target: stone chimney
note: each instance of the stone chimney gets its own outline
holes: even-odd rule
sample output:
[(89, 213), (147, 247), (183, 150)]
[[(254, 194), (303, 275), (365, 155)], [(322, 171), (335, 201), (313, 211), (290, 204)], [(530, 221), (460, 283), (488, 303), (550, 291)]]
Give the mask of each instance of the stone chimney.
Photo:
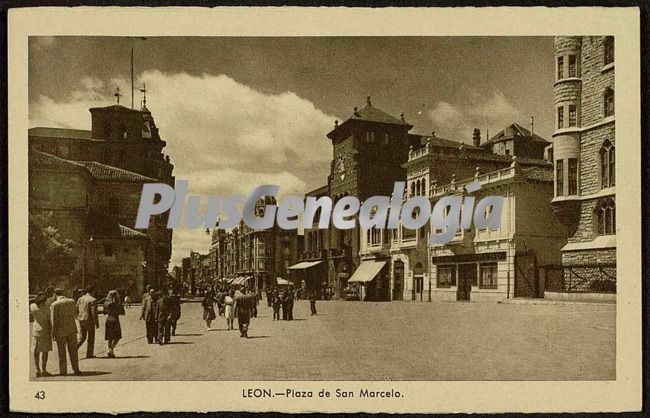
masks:
[(478, 147), (480, 146), (481, 136), (480, 129), (478, 128), (474, 128), (472, 137), (473, 143), (474, 146)]

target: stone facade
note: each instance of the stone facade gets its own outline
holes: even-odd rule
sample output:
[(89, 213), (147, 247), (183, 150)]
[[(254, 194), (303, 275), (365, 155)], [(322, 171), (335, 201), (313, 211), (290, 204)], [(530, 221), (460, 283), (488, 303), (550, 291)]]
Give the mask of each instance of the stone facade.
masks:
[[(161, 182), (174, 186), (173, 166), (168, 155), (162, 153), (166, 143), (160, 136), (154, 120), (145, 103), (141, 109), (137, 110), (118, 105), (90, 109), (91, 117), (91, 130), (67, 129), (37, 127), (29, 129), (29, 147), (69, 160), (88, 163), (93, 170), (100, 172), (108, 167), (118, 168), (150, 178), (152, 182)], [(166, 274), (171, 254), (172, 230), (166, 227), (168, 213), (153, 217), (146, 232), (152, 243), (146, 251), (146, 281), (156, 286)], [(109, 210), (120, 209), (120, 222), (130, 225), (134, 223), (139, 203), (140, 190), (129, 190), (126, 195), (116, 195), (112, 192), (94, 198), (103, 200), (102, 207)], [(117, 206), (108, 204), (110, 198), (122, 203)]]
[(148, 235), (134, 229), (135, 215), (139, 202), (139, 194), (143, 183), (156, 180), (132, 172), (93, 162), (79, 162), (65, 159), (30, 148), (29, 161), (29, 207), (31, 215), (50, 214), (51, 226), (58, 228), (61, 237), (74, 241), (78, 257), (75, 271), (64, 281), (51, 277), (58, 285), (70, 289), (80, 288), (92, 283), (100, 296), (112, 289), (118, 289), (123, 293), (127, 293), (135, 300), (139, 300), (144, 287), (144, 273), (143, 264), (150, 249)]
[[(615, 205), (615, 160), (614, 155), (615, 135), (614, 97), (615, 83), (614, 60), (614, 38), (606, 36), (586, 36), (582, 37), (555, 37), (556, 82), (554, 87), (556, 110), (563, 105), (564, 112), (562, 122), (556, 118), (556, 129), (553, 135), (553, 150), (555, 170), (555, 196), (552, 202), (557, 215), (568, 227), (571, 233), (567, 245), (562, 248), (562, 263), (565, 268), (565, 280), (572, 272), (585, 277), (594, 276), (590, 271), (599, 266), (601, 271), (608, 267), (614, 274), (604, 274), (593, 280), (606, 280), (614, 284), (606, 289), (615, 288), (615, 269), (610, 269), (616, 264)], [(575, 123), (567, 125), (570, 117), (567, 113), (569, 104), (576, 107)], [(577, 64), (575, 71), (570, 73), (568, 66), (569, 60)], [(604, 207), (610, 208), (606, 216)]]

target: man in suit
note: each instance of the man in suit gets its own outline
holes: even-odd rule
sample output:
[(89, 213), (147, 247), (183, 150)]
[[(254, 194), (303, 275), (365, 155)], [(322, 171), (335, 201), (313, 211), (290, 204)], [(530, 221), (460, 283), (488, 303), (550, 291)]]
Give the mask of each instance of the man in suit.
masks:
[(99, 321), (97, 307), (97, 299), (93, 296), (94, 290), (92, 286), (88, 286), (85, 290), (85, 294), (77, 300), (78, 318), (81, 337), (77, 345), (78, 350), (87, 340), (86, 358), (95, 358), (94, 353), (95, 331), (99, 326)]
[(294, 287), (290, 287), (287, 299), (287, 320), (293, 320), (293, 316), (294, 300), (296, 294), (293, 288)]
[(66, 297), (62, 289), (58, 288), (54, 290), (56, 299), (51, 306), (52, 339), (56, 340), (59, 360), (59, 370), (61, 375), (67, 375), (67, 367), (66, 348), (75, 375), (81, 374), (79, 369), (77, 346), (76, 306), (74, 300)]
[(235, 310), (234, 314), (238, 320), (238, 324), (240, 332), (240, 337), (248, 338), (247, 334), (251, 316), (252, 310), (253, 296), (247, 294), (247, 290), (245, 288), (243, 292), (235, 298)]
[(317, 292), (316, 290), (312, 290), (310, 293), (310, 297), (309, 297), (311, 313), (312, 316), (317, 314), (316, 307)]
[(171, 303), (170, 308), (171, 313), (170, 320), (171, 335), (174, 336), (176, 331), (177, 323), (181, 316), (181, 301), (178, 289), (174, 286), (171, 291), (171, 295), (169, 299)]
[(170, 336), (171, 306), (172, 302), (170, 300), (169, 294), (173, 291), (169, 288), (168, 292), (162, 292), (156, 303), (156, 310), (158, 329), (157, 339), (159, 344), (162, 345), (170, 341)]
[(156, 299), (154, 290), (148, 285), (148, 293), (143, 296), (142, 303), (142, 307), (140, 319), (145, 321), (146, 331), (147, 340), (149, 344), (152, 344), (157, 335), (157, 328), (156, 305)]

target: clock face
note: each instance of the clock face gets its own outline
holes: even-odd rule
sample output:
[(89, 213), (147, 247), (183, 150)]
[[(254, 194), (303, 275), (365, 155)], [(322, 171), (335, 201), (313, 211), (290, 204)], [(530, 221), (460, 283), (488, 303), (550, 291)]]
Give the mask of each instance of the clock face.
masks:
[(346, 174), (345, 173), (345, 160), (343, 155), (339, 155), (336, 160), (335, 166), (335, 170), (336, 172), (343, 181), (344, 179)]

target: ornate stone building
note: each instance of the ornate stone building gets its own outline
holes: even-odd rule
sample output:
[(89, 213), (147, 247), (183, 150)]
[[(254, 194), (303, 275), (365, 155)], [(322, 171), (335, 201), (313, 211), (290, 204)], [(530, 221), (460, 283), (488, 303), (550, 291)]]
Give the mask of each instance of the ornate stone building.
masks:
[[(413, 126), (406, 122), (403, 116), (396, 118), (374, 107), (369, 96), (363, 108), (354, 107), (352, 115), (340, 125), (336, 120), (334, 129), (326, 135), (332, 141), (333, 153), (330, 173), (328, 177), (328, 193), (334, 204), (344, 196), (355, 196), (361, 201), (376, 194), (390, 196), (395, 182), (405, 179), (405, 169), (401, 166), (407, 160), (410, 147), (420, 145), (418, 136), (411, 136), (408, 132)], [(354, 229), (340, 230), (331, 226), (323, 238), (322, 252), (313, 257), (313, 252), (303, 252), (311, 255), (307, 259), (313, 262), (324, 261), (327, 265), (327, 286), (332, 289), (336, 298), (347, 285), (348, 281), (361, 264), (360, 251), (361, 230), (358, 225)], [(388, 268), (383, 268), (372, 282), (373, 291), (382, 299), (388, 298), (389, 287)]]
[[(209, 272), (212, 280), (224, 278), (247, 278), (249, 286), (260, 289), (275, 284), (278, 277), (286, 278), (289, 272), (289, 267), (296, 262), (298, 252), (296, 240), (296, 231), (283, 230), (276, 225), (269, 229), (263, 230), (254, 230), (241, 221), (239, 226), (228, 232), (217, 228), (212, 231), (212, 243), (209, 255)], [(276, 205), (276, 200), (272, 197), (266, 197), (256, 202), (256, 216), (263, 216), (266, 205)]]
[[(145, 100), (140, 110), (133, 109), (118, 105), (90, 109), (91, 117), (91, 130), (67, 129), (43, 127), (30, 128), (28, 134), (30, 148), (74, 162), (80, 162), (97, 170), (104, 170), (108, 175), (122, 170), (148, 178), (148, 182), (161, 182), (174, 186), (173, 166), (168, 156), (163, 153), (166, 142), (161, 138), (157, 127)], [(172, 230), (166, 227), (168, 213), (152, 218), (148, 229), (139, 232), (145, 233), (149, 241), (146, 251), (144, 264), (147, 283), (158, 285), (165, 276), (168, 269), (172, 242)], [(105, 210), (101, 215), (114, 217), (119, 223), (130, 228), (134, 227), (141, 189), (140, 185), (140, 189), (131, 191), (128, 196), (105, 189), (97, 198), (106, 200)]]
[[(406, 170), (406, 191), (402, 201), (414, 196), (424, 196), (430, 198), (433, 204), (447, 193), (462, 193), (462, 185), (478, 177), (483, 185), (490, 184), (492, 194), (501, 193), (507, 188), (511, 191), (507, 197), (512, 198), (515, 185), (504, 186), (504, 183), (519, 183), (525, 180), (524, 174), (530, 170), (542, 170), (545, 174), (547, 192), (552, 189), (548, 175), (552, 174), (551, 164), (542, 157), (549, 142), (517, 124), (513, 123), (482, 144), (479, 130), (475, 128), (471, 144), (440, 138), (433, 133), (429, 136), (418, 136), (423, 146), (409, 151), (407, 161), (402, 165)], [(394, 231), (380, 230), (364, 231), (361, 253), (362, 260), (385, 264), (388, 268), (392, 300), (429, 301), (433, 299), (450, 299), (457, 290), (456, 284), (440, 290), (435, 279), (436, 266), (435, 257), (444, 256), (447, 263), (477, 263), (479, 259), (487, 260), (490, 256), (475, 254), (492, 247), (474, 243), (474, 233), (470, 231), (459, 231), (458, 237), (446, 245), (431, 247), (428, 242), (430, 228), (428, 224), (417, 230), (409, 230), (401, 226)], [(526, 194), (518, 187), (518, 199), (533, 199), (537, 205), (546, 203), (546, 210), (550, 211), (550, 195), (545, 195), (542, 188), (535, 194), (536, 186), (527, 189)], [(515, 156), (519, 165), (517, 181), (513, 180), (515, 171), (513, 168), (508, 176), (493, 175), (480, 173), (498, 173), (502, 170), (509, 170)], [(501, 238), (494, 240), (504, 244), (514, 236), (514, 228), (508, 227)], [(520, 237), (525, 229), (525, 216), (519, 213)], [(509, 262), (514, 267), (514, 249)], [(481, 232), (479, 239), (484, 242), (487, 236)], [(547, 263), (550, 258), (545, 254), (541, 262)], [(559, 250), (556, 242), (554, 247), (559, 261)], [(494, 187), (497, 176), (501, 187)], [(560, 239), (566, 240), (566, 234), (559, 233)], [(529, 281), (534, 282), (539, 277), (535, 274)], [(503, 298), (508, 296), (505, 290), (501, 289)]]
[(556, 79), (554, 87), (555, 101), (555, 131), (553, 135), (553, 150), (555, 189), (552, 203), (559, 219), (567, 225), (570, 235), (567, 243), (562, 249), (563, 281), (556, 282), (551, 289), (556, 292), (616, 292), (616, 274), (615, 123), (615, 103), (614, 38), (609, 36), (555, 37), (555, 59)]

